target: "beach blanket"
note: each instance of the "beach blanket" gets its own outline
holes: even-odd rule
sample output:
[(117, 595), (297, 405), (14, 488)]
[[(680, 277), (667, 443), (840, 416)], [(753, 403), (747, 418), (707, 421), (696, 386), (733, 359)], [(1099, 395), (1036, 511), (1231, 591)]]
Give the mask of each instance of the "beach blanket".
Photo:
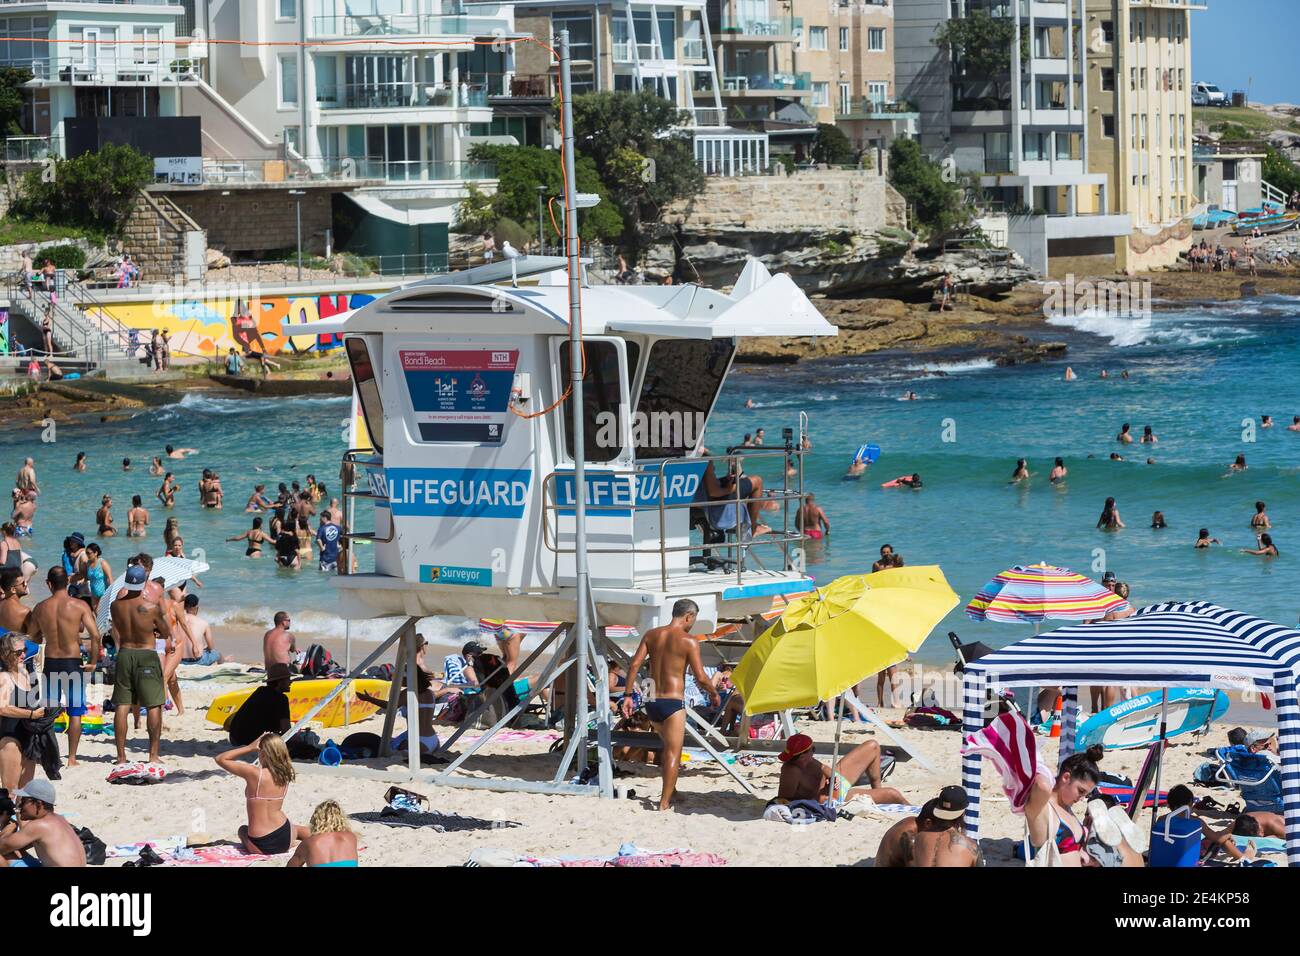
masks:
[(161, 856), (186, 847), (186, 837), (179, 835), (175, 835), (158, 839), (110, 846), (106, 848), (106, 858), (136, 858), (144, 848), (149, 847)]
[[(561, 738), (562, 734), (554, 731), (502, 730), (493, 736), (492, 741), (502, 743), (528, 741), (553, 741)], [(469, 746), (481, 739), (481, 736), (461, 738), (460, 743)]]
[(613, 857), (538, 857), (521, 854), (500, 848), (479, 848), (473, 851), (465, 865), (469, 867), (557, 867), (578, 868), (635, 867), (725, 866), (727, 860), (715, 854), (696, 852), (686, 848), (676, 848), (661, 850), (649, 850), (625, 843)]
[(1008, 712), (998, 716), (986, 727), (965, 737), (961, 749), (962, 756), (974, 753), (990, 759), (1002, 777), (1002, 787), (1010, 802), (1013, 814), (1022, 815), (1034, 777), (1042, 777), (1050, 784), (1054, 783), (1053, 775), (1039, 753), (1034, 731), (1019, 712)]
[(1234, 841), (1239, 849), (1245, 851), (1252, 841), (1260, 853), (1281, 853), (1286, 851), (1286, 841), (1280, 838), (1259, 836), (1251, 837), (1238, 835), (1234, 837)]
[(276, 860), (274, 856), (245, 853), (241, 847), (229, 844), (191, 848), (183, 847), (170, 854), (164, 854), (164, 866), (197, 866), (246, 867), (258, 862)]
[(149, 784), (161, 782), (166, 777), (166, 768), (160, 764), (138, 763), (130, 763), (115, 766), (107, 776), (107, 782), (114, 784)]
[(360, 822), (374, 823), (396, 827), (420, 828), (429, 827), (440, 833), (521, 827), (523, 825), (514, 821), (492, 820), (428, 811), (399, 810), (392, 807), (385, 807), (382, 811), (354, 813), (351, 818)]
[(253, 671), (241, 665), (231, 664), (212, 666), (181, 664), (177, 670), (177, 678), (184, 683), (214, 682), (231, 683), (262, 683), (265, 679), (265, 672), (260, 669)]
[(864, 796), (856, 796), (841, 807), (841, 812), (854, 816), (871, 817), (887, 819), (894, 821), (896, 817), (920, 815), (921, 807), (904, 804), (877, 804), (868, 797)]

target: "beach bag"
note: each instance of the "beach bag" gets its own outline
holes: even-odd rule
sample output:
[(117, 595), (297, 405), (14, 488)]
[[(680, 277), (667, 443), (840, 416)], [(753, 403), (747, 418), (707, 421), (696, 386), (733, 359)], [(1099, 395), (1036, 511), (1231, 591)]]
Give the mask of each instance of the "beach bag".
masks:
[(338, 747), (345, 759), (367, 759), (377, 757), (379, 753), (381, 740), (378, 734), (366, 732), (357, 732), (346, 737)]
[(112, 784), (149, 784), (162, 782), (166, 775), (166, 769), (162, 765), (141, 763), (128, 763), (116, 767), (108, 774), (107, 781)]
[(306, 730), (292, 736), (286, 743), (286, 747), (292, 760), (316, 761), (319, 756), (323, 746), (317, 734), (311, 730)]
[(791, 822), (834, 822), (837, 818), (837, 811), (830, 805), (811, 800), (794, 800), (786, 805), (791, 817)]
[(333, 673), (336, 666), (329, 650), (319, 644), (312, 644), (307, 648), (300, 666), (301, 675), (311, 678), (321, 678), (326, 677)]
[(367, 669), (364, 676), (373, 679), (392, 681), (395, 667), (390, 663), (384, 663), (384, 664), (373, 666)]
[(74, 829), (82, 844), (85, 852), (87, 865), (99, 866), (105, 864), (107, 847), (105, 843), (94, 835), (88, 827)]

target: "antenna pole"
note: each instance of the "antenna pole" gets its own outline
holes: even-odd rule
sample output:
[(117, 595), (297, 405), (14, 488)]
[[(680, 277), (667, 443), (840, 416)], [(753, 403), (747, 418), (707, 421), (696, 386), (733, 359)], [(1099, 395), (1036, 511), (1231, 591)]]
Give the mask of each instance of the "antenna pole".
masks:
[[(571, 731), (580, 737), (576, 755), (579, 774), (587, 769), (588, 709), (586, 687), (590, 630), (589, 611), (591, 596), (586, 530), (586, 501), (583, 366), (580, 305), (581, 285), (581, 268), (577, 230), (577, 194), (575, 169), (569, 31), (561, 30), (558, 37), (559, 67), (562, 100), (565, 249), (568, 261), (571, 389), (570, 405), (573, 438), (575, 518), (575, 570), (577, 590), (572, 645), (576, 657), (575, 706), (576, 718)], [(603, 688), (597, 688), (597, 707), (601, 701)]]

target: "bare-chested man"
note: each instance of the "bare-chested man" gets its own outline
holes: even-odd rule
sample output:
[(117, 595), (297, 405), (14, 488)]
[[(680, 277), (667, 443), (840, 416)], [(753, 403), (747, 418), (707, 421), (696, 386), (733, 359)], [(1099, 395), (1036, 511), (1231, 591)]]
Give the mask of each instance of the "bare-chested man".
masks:
[[(906, 798), (895, 788), (882, 786), (880, 746), (875, 740), (868, 740), (843, 754), (837, 762), (833, 780), (831, 770), (816, 757), (812, 738), (804, 734), (796, 734), (787, 739), (785, 750), (778, 757), (783, 764), (777, 798), (786, 802), (802, 800), (846, 802), (857, 796), (866, 796), (876, 803), (907, 803)], [(870, 786), (858, 786), (857, 781), (864, 775), (868, 778)]]
[(189, 456), (198, 452), (198, 449), (186, 448), (177, 449), (170, 445), (165, 446), (166, 456), (170, 459), (182, 460)]
[(12, 516), (15, 526), (15, 536), (19, 539), (32, 537), (37, 493), (33, 490), (20, 492), (20, 496), (15, 502)]
[(830, 524), (822, 508), (816, 504), (812, 493), (808, 493), (805, 497), (805, 501), (800, 507), (796, 515), (796, 525), (805, 534), (814, 538), (820, 538), (830, 533)]
[[(68, 716), (68, 767), (77, 766), (76, 756), (81, 734), (82, 718), (86, 711), (86, 686), (100, 656), (101, 636), (96, 624), (95, 617), (87, 603), (72, 597), (67, 592), (68, 576), (61, 566), (48, 569), (46, 580), (51, 596), (33, 607), (28, 635), (45, 646), (44, 674), (47, 686), (47, 706), (65, 708)], [(88, 635), (91, 645), (88, 663), (82, 664), (82, 633)]]
[(907, 818), (893, 825), (882, 839), (874, 861), (875, 867), (970, 867), (978, 865), (979, 855), (978, 846), (963, 833), (961, 828), (968, 800), (964, 790), (956, 785), (943, 788), (938, 797), (926, 802), (919, 816)]
[(27, 632), (31, 611), (21, 600), (29, 593), (28, 584), (21, 571), (13, 568), (7, 568), (0, 572), (0, 591), (4, 592), (0, 604), (0, 629), (22, 634)]
[(272, 664), (282, 664), (292, 667), (292, 657), (296, 653), (295, 636), (290, 632), (291, 622), (289, 612), (279, 610), (273, 618), (274, 627), (263, 634), (264, 665), (269, 670)]
[[(17, 820), (0, 830), (0, 867), (7, 867), (10, 861), (22, 859), (30, 866), (55, 867), (86, 867), (85, 850), (80, 838), (71, 825), (61, 816), (54, 812), (56, 797), (54, 785), (45, 779), (34, 779), (13, 795), (18, 811)], [(30, 849), (35, 851), (35, 858), (29, 857), (26, 852)]]
[(32, 491), (39, 495), (40, 491), (36, 476), (33, 458), (27, 456), (17, 475), (15, 487), (24, 492)]
[(112, 702), (115, 708), (114, 729), (118, 764), (126, 763), (127, 718), (133, 707), (145, 706), (147, 713), (146, 721), (149, 740), (149, 762), (158, 763), (162, 716), (165, 693), (162, 662), (155, 648), (156, 634), (169, 642), (172, 638), (170, 625), (160, 604), (147, 602), (143, 594), (148, 574), (141, 564), (128, 567), (121, 594), (110, 607), (113, 632), (119, 648), (116, 660), (116, 671)]
[[(686, 671), (689, 667), (701, 689), (707, 692), (713, 707), (720, 707), (720, 697), (702, 666), (698, 641), (689, 632), (698, 615), (698, 605), (689, 599), (680, 599), (673, 605), (671, 622), (667, 625), (650, 629), (643, 637), (629, 666), (630, 681), (634, 682), (642, 664), (648, 657), (652, 689), (644, 708), (663, 744), (660, 759), (663, 788), (659, 805), (661, 811), (669, 809), (675, 790), (683, 744), (686, 718), (684, 696)], [(624, 718), (630, 717), (633, 711), (632, 688), (629, 684), (622, 699), (621, 708)]]

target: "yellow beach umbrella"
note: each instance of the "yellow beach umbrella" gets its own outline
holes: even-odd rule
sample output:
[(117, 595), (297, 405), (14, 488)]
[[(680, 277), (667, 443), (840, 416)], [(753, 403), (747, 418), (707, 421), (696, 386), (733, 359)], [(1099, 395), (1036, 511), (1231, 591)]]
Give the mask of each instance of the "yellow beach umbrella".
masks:
[(752, 714), (813, 705), (831, 699), (867, 677), (901, 661), (920, 647), (931, 631), (959, 601), (938, 566), (916, 566), (843, 577), (791, 601), (779, 620), (755, 641), (734, 670), (733, 681), (745, 700), (745, 710)]

